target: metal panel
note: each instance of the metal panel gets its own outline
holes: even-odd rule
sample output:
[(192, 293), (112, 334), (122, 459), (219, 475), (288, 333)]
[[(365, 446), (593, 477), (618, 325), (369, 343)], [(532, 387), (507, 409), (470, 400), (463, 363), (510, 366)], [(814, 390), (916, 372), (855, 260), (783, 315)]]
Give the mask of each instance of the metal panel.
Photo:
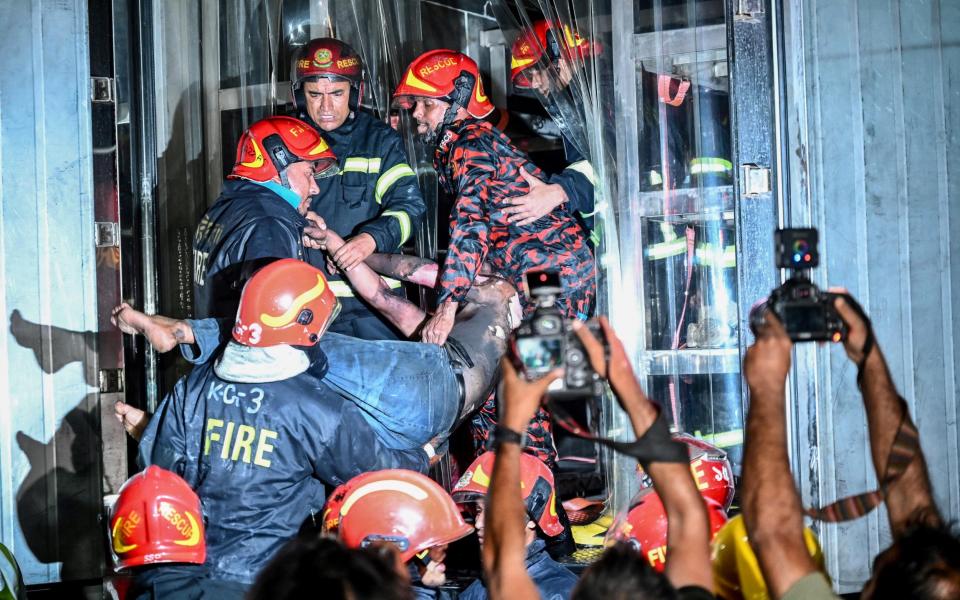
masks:
[[(919, 428), (938, 503), (947, 520), (960, 517), (960, 482), (958, 476), (956, 337), (958, 333), (960, 270), (952, 259), (960, 246), (957, 129), (960, 125), (960, 10), (954, 2), (931, 0), (916, 1), (840, 2), (821, 0), (793, 0), (785, 5), (784, 36), (788, 139), (784, 154), (788, 161), (790, 204), (785, 220), (795, 224), (812, 223), (820, 228), (823, 255), (817, 283), (847, 286), (870, 314), (897, 385), (907, 400)], [(819, 504), (876, 486), (862, 406), (855, 383), (855, 370), (839, 349), (804, 347), (798, 352), (796, 396), (806, 408), (798, 412), (798, 456), (804, 502)], [(857, 591), (869, 575), (873, 556), (890, 542), (885, 512), (880, 511), (853, 523), (823, 528), (822, 536), (829, 569), (841, 592)]]
[(100, 576), (103, 567), (102, 534), (98, 520), (102, 498), (99, 450), (99, 399), (96, 390), (95, 331), (97, 327), (93, 219), (91, 105), (86, 2), (80, 0), (34, 1), (19, 0), (4, 4), (4, 30), (0, 40), (0, 220), (0, 312), (10, 321), (0, 346), (0, 537), (14, 551), (29, 584)]

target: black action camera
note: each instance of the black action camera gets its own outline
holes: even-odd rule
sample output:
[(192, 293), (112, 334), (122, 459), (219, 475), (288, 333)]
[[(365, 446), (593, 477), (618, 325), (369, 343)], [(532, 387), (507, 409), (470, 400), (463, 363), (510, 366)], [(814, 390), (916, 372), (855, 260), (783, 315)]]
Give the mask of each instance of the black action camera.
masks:
[[(537, 305), (534, 313), (521, 324), (515, 333), (512, 346), (514, 359), (529, 381), (539, 378), (557, 367), (565, 368), (564, 379), (550, 388), (550, 396), (559, 400), (571, 400), (588, 398), (603, 395), (603, 381), (591, 366), (588, 355), (578, 337), (554, 303), (561, 290), (559, 273), (550, 271), (530, 271), (525, 276), (526, 295)], [(598, 324), (588, 323), (595, 336), (605, 344), (605, 340)]]
[(773, 290), (766, 301), (758, 305), (751, 311), (750, 320), (751, 327), (755, 332), (763, 323), (764, 310), (770, 309), (783, 324), (790, 338), (795, 342), (808, 341), (840, 341), (846, 337), (846, 329), (834, 306), (834, 299), (839, 295), (822, 291), (810, 281), (807, 271), (819, 265), (818, 242), (818, 233), (815, 228), (800, 229), (783, 229), (775, 231), (776, 267), (792, 270), (790, 278), (779, 287)]

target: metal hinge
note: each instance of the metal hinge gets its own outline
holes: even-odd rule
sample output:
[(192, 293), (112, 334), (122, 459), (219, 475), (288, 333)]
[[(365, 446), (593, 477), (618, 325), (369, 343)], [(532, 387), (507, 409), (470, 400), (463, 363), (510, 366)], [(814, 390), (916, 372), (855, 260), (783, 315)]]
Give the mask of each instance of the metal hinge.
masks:
[(107, 77), (91, 77), (91, 102), (114, 102), (114, 79)]
[(101, 369), (98, 374), (99, 382), (99, 391), (102, 393), (119, 393), (124, 391), (124, 369)]
[(120, 234), (119, 223), (113, 222), (95, 222), (95, 243), (97, 248), (110, 247), (119, 247), (120, 243)]
[(741, 192), (743, 197), (753, 197), (772, 192), (770, 169), (754, 164), (742, 164), (740, 168), (741, 170)]
[(737, 0), (734, 16), (735, 20), (748, 21), (754, 21), (759, 20), (764, 13), (764, 0)]

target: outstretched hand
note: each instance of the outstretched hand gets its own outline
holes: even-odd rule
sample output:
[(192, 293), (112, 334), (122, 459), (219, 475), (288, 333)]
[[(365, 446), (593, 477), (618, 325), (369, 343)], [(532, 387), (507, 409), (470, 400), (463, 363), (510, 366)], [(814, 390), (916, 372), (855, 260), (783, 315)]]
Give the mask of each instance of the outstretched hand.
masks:
[(126, 431), (134, 440), (139, 441), (144, 431), (150, 420), (150, 416), (144, 411), (118, 400), (115, 404), (115, 415)]

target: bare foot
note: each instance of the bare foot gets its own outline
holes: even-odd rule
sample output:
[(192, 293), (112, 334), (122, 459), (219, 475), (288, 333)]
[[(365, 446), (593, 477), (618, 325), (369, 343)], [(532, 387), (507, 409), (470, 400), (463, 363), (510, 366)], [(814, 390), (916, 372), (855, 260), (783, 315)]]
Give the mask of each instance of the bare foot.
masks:
[(122, 330), (125, 334), (135, 335), (139, 334), (144, 336), (152, 346), (162, 353), (169, 351), (181, 343), (194, 343), (192, 328), (186, 322), (159, 315), (147, 315), (131, 307), (125, 302), (113, 309), (110, 322)]
[(150, 419), (149, 415), (145, 412), (121, 401), (115, 402), (115, 415), (121, 423), (126, 431), (134, 440), (139, 441)]

